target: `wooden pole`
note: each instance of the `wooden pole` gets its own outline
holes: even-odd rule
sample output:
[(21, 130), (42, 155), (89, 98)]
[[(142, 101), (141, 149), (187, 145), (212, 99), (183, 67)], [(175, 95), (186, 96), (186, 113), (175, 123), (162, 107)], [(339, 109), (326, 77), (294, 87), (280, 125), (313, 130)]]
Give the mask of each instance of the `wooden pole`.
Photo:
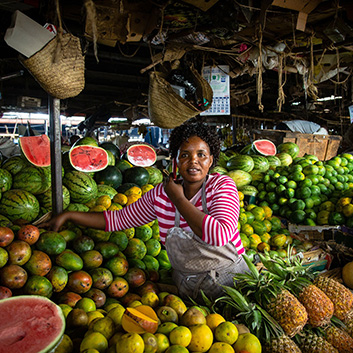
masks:
[(52, 211), (53, 215), (60, 214), (63, 210), (63, 204), (62, 181), (62, 172), (61, 149), (61, 132), (60, 109), (60, 101), (59, 99), (48, 96), (49, 106), (49, 130), (50, 146), (51, 168), (51, 177), (52, 199)]

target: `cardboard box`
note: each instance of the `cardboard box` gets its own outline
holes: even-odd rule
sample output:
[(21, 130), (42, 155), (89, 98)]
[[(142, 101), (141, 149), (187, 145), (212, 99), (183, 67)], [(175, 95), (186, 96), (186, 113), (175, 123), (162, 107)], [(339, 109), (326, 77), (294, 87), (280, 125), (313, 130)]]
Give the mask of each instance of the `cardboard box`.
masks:
[(298, 30), (305, 31), (305, 30), (308, 14), (313, 11), (322, 0), (273, 0), (272, 5), (297, 11), (299, 12), (297, 22), (296, 29)]
[(334, 235), (335, 231), (339, 230), (341, 226), (316, 226), (298, 225), (289, 223), (288, 225), (288, 229), (291, 233), (295, 233), (296, 234), (301, 238), (312, 241), (316, 240), (319, 241), (329, 240), (334, 238)]

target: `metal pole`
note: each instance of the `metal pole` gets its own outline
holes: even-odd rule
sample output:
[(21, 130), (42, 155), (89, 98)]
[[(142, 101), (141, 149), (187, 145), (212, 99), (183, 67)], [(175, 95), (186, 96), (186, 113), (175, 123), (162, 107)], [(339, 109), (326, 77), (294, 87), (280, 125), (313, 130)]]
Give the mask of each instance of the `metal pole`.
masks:
[(51, 168), (51, 177), (52, 199), (52, 209), (53, 215), (60, 214), (63, 210), (63, 204), (62, 181), (62, 172), (61, 149), (61, 132), (60, 109), (60, 100), (51, 96), (48, 96), (49, 108), (49, 130), (50, 146)]

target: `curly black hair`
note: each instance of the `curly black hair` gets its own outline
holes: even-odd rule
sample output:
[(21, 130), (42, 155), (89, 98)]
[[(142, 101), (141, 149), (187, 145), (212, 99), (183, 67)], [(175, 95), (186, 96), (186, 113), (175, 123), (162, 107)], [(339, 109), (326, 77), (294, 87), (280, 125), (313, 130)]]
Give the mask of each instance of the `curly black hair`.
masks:
[(208, 124), (198, 121), (194, 118), (189, 120), (177, 127), (172, 130), (169, 140), (169, 152), (172, 159), (177, 157), (178, 151), (182, 143), (192, 136), (196, 136), (200, 138), (207, 143), (210, 149), (210, 153), (213, 157), (213, 167), (217, 162), (219, 157), (221, 146), (221, 141), (218, 136), (216, 129), (207, 125)]

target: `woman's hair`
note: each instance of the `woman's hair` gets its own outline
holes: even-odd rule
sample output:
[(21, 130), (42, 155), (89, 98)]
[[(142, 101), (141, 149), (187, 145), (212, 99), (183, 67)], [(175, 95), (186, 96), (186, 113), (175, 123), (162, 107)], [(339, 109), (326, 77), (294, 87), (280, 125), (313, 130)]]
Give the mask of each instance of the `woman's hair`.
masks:
[(216, 128), (213, 128), (202, 122), (191, 119), (186, 122), (172, 130), (169, 140), (169, 152), (172, 158), (176, 158), (180, 147), (183, 142), (187, 140), (192, 136), (196, 136), (200, 138), (209, 145), (210, 153), (213, 157), (213, 166), (215, 165), (219, 157), (221, 145), (221, 141), (217, 133)]

